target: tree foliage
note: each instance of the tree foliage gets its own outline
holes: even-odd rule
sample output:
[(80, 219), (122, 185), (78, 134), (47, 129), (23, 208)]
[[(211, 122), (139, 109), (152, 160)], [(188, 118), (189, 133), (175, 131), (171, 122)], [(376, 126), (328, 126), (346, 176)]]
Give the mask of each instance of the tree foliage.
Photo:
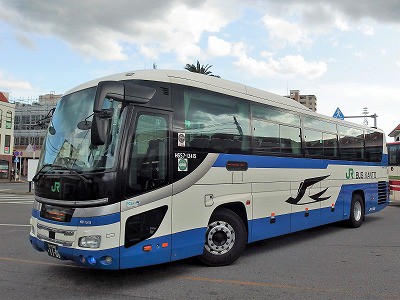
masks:
[(185, 64), (187, 65), (183, 68), (191, 72), (203, 74), (211, 76), (220, 78), (220, 76), (212, 74), (211, 70), (209, 69), (213, 66), (208, 64), (204, 65), (201, 65), (197, 59), (197, 63), (196, 65), (192, 64)]

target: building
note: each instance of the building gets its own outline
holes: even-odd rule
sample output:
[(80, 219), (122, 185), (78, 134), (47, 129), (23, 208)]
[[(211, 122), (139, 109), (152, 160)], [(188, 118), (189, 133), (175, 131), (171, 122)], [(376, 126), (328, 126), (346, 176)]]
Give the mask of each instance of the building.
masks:
[(9, 178), (12, 167), (13, 162), (12, 157), (13, 150), (14, 134), (13, 122), (15, 114), (15, 104), (9, 102), (8, 93), (0, 92), (0, 179)]
[(20, 155), (22, 151), (21, 159), (22, 167), (22, 173), (24, 176), (27, 172), (27, 160), (30, 159), (39, 157), (50, 120), (47, 116), (50, 110), (55, 107), (62, 95), (57, 95), (53, 92), (49, 94), (39, 96), (38, 102), (27, 103), (23, 101), (16, 101), (15, 112), (14, 137), (15, 149)]
[(300, 91), (298, 90), (290, 90), (290, 95), (285, 97), (287, 97), (290, 98), (302, 104), (311, 110), (315, 112), (316, 112), (317, 108), (317, 99), (315, 95), (300, 95)]
[(389, 133), (389, 137), (393, 137), (394, 139), (394, 141), (400, 141), (400, 124), (398, 125), (397, 125), (395, 129), (394, 129)]

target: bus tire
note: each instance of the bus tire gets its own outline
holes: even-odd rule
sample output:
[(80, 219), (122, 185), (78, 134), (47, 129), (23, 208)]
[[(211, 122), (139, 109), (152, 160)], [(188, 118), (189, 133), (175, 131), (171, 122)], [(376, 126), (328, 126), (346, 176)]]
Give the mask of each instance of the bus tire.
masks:
[(241, 218), (234, 212), (225, 208), (218, 208), (212, 215), (207, 228), (203, 253), (199, 258), (205, 264), (209, 266), (224, 266), (232, 263), (242, 254), (247, 242), (247, 230)]
[(356, 228), (360, 227), (364, 219), (364, 203), (361, 195), (359, 194), (353, 194), (352, 199), (350, 211), (350, 217), (348, 221), (347, 225), (352, 228)]

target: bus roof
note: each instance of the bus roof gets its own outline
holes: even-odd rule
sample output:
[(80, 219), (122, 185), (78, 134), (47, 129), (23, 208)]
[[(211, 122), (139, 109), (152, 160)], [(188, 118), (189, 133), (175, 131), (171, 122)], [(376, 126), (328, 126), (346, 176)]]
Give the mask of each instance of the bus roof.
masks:
[(352, 127), (357, 127), (365, 129), (376, 130), (376, 129), (357, 124), (323, 115), (314, 112), (298, 102), (286, 97), (278, 95), (252, 87), (220, 78), (192, 72), (184, 70), (172, 70), (150, 69), (148, 70), (138, 70), (116, 74), (100, 78), (87, 82), (69, 90), (64, 95), (95, 86), (101, 81), (141, 80), (155, 81), (178, 84), (200, 88), (249, 100), (278, 107), (313, 116), (317, 116), (328, 121), (350, 125)]

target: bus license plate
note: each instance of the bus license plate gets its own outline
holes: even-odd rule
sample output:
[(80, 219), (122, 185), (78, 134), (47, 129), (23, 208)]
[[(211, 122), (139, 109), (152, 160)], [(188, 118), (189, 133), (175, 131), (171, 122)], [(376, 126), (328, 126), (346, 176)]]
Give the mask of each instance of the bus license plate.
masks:
[(47, 251), (49, 256), (59, 259), (61, 259), (61, 256), (58, 251), (58, 246), (53, 244), (47, 244), (48, 248)]

